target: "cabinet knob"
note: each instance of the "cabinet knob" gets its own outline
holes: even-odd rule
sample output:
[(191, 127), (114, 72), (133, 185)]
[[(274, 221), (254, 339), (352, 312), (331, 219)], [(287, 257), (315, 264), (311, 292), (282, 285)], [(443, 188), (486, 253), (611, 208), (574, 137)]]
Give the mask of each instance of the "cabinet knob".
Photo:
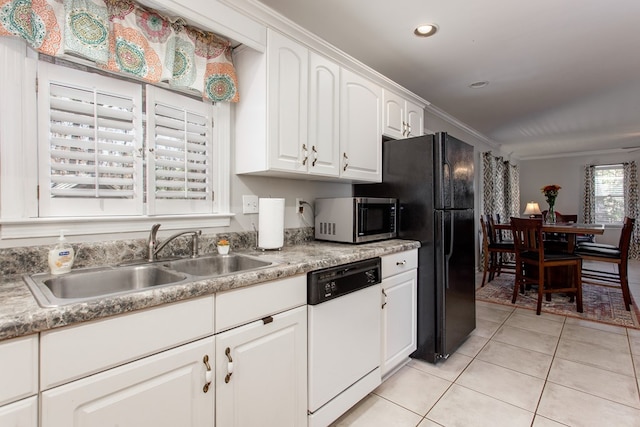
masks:
[(203, 363), (205, 364), (206, 369), (205, 376), (205, 380), (206, 382), (203, 388), (203, 392), (206, 393), (208, 392), (212, 379), (212, 372), (211, 367), (209, 363), (209, 356), (205, 355), (203, 359)]

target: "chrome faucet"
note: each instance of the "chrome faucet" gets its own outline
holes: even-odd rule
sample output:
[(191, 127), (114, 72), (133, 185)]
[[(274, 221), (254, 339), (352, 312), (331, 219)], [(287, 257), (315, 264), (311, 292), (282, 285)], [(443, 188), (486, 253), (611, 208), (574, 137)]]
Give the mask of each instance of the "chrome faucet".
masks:
[(154, 224), (151, 229), (147, 243), (148, 254), (147, 259), (150, 262), (156, 261), (158, 253), (169, 243), (176, 238), (183, 235), (192, 235), (191, 248), (191, 257), (194, 258), (198, 256), (199, 237), (203, 232), (200, 230), (193, 230), (181, 232), (172, 235), (159, 245), (156, 236), (157, 232), (161, 225), (162, 224)]

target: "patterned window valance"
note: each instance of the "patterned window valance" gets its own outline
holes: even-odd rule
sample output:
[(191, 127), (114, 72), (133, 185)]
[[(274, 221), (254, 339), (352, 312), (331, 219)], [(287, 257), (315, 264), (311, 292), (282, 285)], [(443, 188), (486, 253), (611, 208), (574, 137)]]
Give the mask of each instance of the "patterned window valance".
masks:
[(0, 0), (0, 35), (19, 36), (40, 52), (54, 56), (66, 54), (78, 56), (92, 61), (106, 70), (128, 73), (151, 83), (166, 82), (172, 87), (199, 91), (206, 100), (235, 102), (239, 100), (236, 74), (232, 63), (230, 42), (212, 33), (187, 25), (182, 18), (169, 18), (151, 9), (145, 8), (130, 0)]

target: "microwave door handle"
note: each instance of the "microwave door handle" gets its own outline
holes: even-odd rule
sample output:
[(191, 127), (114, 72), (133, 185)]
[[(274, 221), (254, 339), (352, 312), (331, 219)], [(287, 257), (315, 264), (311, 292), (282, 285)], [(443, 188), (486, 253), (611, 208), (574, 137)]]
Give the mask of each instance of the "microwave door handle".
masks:
[(359, 220), (360, 218), (357, 229), (357, 234), (358, 236), (367, 234), (364, 231), (365, 224), (367, 224), (368, 208), (364, 207), (360, 207), (361, 214)]

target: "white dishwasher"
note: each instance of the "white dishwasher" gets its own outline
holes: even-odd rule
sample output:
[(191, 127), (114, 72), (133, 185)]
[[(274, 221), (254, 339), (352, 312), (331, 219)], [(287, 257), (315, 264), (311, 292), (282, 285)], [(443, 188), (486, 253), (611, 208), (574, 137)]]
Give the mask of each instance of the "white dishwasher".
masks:
[(308, 298), (308, 395), (309, 427), (325, 427), (378, 386), (381, 382), (380, 366), (381, 340), (380, 324), (381, 320), (381, 264), (380, 257), (309, 272), (307, 280)]

